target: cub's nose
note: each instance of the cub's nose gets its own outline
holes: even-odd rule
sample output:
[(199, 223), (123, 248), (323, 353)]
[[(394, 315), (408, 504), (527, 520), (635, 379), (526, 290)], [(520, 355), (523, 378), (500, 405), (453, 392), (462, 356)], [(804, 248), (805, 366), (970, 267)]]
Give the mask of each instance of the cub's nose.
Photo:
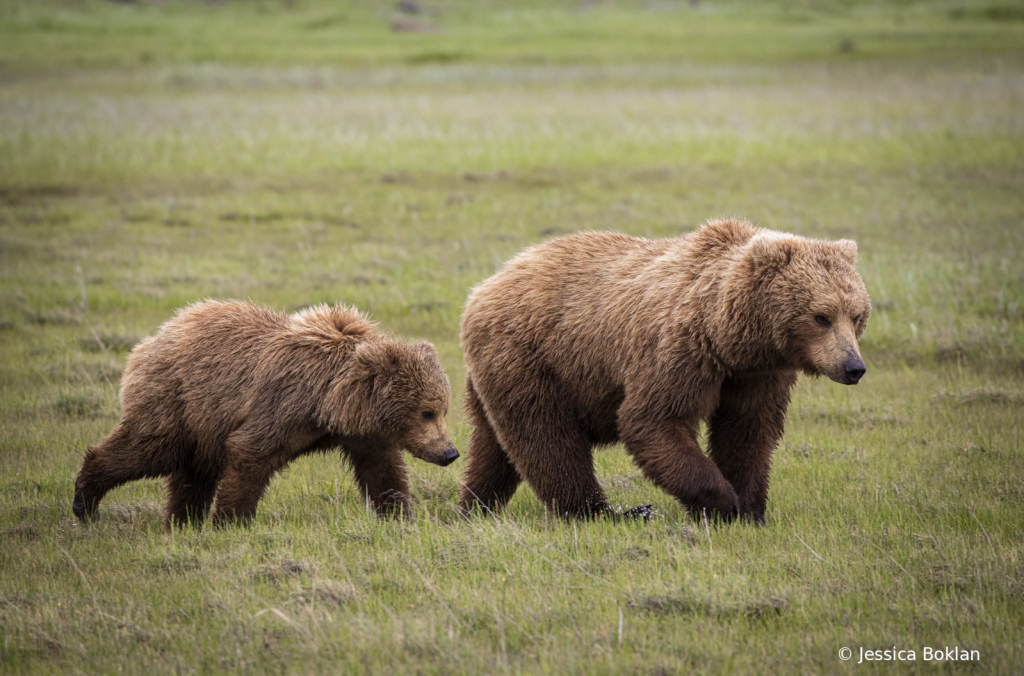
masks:
[(864, 364), (860, 357), (850, 357), (844, 365), (844, 371), (848, 384), (857, 384), (866, 372), (866, 369)]
[(443, 463), (442, 461), (441, 466), (446, 466), (450, 464), (460, 457), (460, 455), (456, 448), (453, 444), (449, 444), (445, 450)]

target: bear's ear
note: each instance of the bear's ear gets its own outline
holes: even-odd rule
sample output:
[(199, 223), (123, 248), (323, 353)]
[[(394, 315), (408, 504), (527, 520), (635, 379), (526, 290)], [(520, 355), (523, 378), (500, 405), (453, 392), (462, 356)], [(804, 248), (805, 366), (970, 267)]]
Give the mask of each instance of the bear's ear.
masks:
[(435, 346), (431, 343), (427, 341), (420, 341), (412, 345), (416, 352), (424, 358), (435, 363), (439, 361), (437, 352)]
[(795, 252), (794, 243), (785, 238), (757, 236), (751, 240), (751, 257), (757, 269), (771, 269), (778, 270), (788, 266)]
[(439, 357), (435, 347), (432, 343), (425, 341), (421, 341), (412, 345), (418, 355), (422, 357), (428, 369), (429, 370), (439, 374), (450, 394), (450, 384), (447, 374), (441, 366)]
[(856, 266), (857, 256), (857, 245), (855, 241), (846, 239), (839, 240), (834, 243), (836, 248), (842, 256), (848, 262), (853, 266)]
[(388, 341), (375, 341), (373, 342), (362, 342), (357, 345), (354, 354), (355, 361), (365, 372), (367, 376), (372, 378), (379, 377), (389, 378), (397, 372), (400, 367), (402, 358), (400, 347)]

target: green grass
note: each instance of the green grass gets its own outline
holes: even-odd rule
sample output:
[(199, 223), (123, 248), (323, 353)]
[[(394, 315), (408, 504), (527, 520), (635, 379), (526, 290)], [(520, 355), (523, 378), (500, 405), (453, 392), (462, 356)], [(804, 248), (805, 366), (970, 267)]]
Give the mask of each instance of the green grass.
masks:
[[(1020, 56), (1024, 50), (1019, 38), (1024, 9), (1020, 2), (896, 2), (862, 3), (833, 0), (770, 3), (706, 2), (694, 7), (680, 0), (600, 2), (583, 12), (578, 2), (461, 2), (450, 0), (422, 3), (427, 12), (402, 17), (391, 2), (330, 3), (323, 0), (287, 3), (255, 2), (215, 2), (204, 6), (180, 0), (157, 3), (104, 3), (93, 0), (30, 3), (12, 0), (0, 7), (0, 72), (19, 77), (83, 67), (145, 69), (160, 65), (212, 63), (258, 66), (294, 65), (344, 67), (471, 63), (535, 65), (646, 63), (779, 63), (841, 57), (847, 60), (947, 54), (996, 54)], [(391, 30), (398, 19), (416, 30)]]
[[(6, 673), (126, 672), (539, 673), (1019, 673), (1024, 663), (1024, 540), (1020, 518), (1024, 495), (1024, 29), (1019, 3), (701, 3), (603, 3), (583, 13), (575, 6), (438, 3), (416, 20), (433, 24), (435, 33), (394, 33), (392, 4), (5, 3), (0, 11), (0, 670)], [(869, 373), (856, 389), (802, 378), (775, 461), (767, 526), (704, 526), (643, 478), (620, 446), (595, 454), (602, 482), (617, 505), (654, 504), (660, 516), (648, 523), (566, 522), (551, 518), (525, 486), (499, 518), (464, 521), (454, 511), (463, 463), (442, 469), (409, 460), (417, 518), (396, 524), (371, 517), (337, 455), (300, 459), (274, 480), (252, 528), (163, 533), (160, 482), (137, 482), (112, 492), (101, 505), (99, 522), (83, 528), (68, 509), (82, 452), (117, 424), (117, 385), (128, 347), (189, 302), (203, 298), (247, 298), (283, 310), (321, 301), (353, 302), (399, 336), (433, 340), (456, 391), (448, 423), (460, 450), (469, 445), (456, 326), (467, 291), (524, 246), (581, 229), (617, 230), (648, 237), (674, 236), (724, 214), (807, 236), (857, 239), (860, 271), (876, 306), (861, 346)], [(839, 661), (839, 648), (883, 648), (915, 649), (917, 662), (858, 665)], [(941, 666), (923, 662), (922, 647), (956, 646), (980, 651), (982, 661)]]

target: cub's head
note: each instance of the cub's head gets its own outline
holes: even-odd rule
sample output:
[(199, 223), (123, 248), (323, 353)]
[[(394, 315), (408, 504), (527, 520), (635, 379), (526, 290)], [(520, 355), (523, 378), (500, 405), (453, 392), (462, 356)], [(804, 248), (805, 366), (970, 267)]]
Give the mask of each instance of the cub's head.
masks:
[(445, 418), (449, 408), (450, 386), (446, 375), (441, 367), (434, 347), (426, 342), (407, 344), (389, 340), (363, 342), (358, 344), (353, 354), (356, 385), (344, 408), (352, 412), (353, 417), (362, 418), (363, 426), (372, 434), (385, 436), (408, 451), (417, 458), (443, 467), (451, 463), (460, 456), (448, 433)]
[(858, 341), (866, 327), (872, 305), (862, 280), (855, 268), (857, 253), (856, 243), (850, 240), (829, 241), (815, 240), (768, 231), (760, 231), (750, 242), (752, 259), (764, 296), (776, 346), (799, 368), (809, 375), (824, 375), (836, 382), (849, 385), (857, 384), (866, 371), (859, 349)]

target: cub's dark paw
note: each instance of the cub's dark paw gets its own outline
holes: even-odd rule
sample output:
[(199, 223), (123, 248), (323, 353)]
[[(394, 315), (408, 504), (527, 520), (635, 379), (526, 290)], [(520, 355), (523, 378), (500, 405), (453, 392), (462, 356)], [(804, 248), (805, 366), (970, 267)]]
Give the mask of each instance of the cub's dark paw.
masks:
[(71, 507), (76, 518), (80, 521), (85, 522), (92, 516), (91, 511), (86, 509), (86, 502), (80, 492), (76, 491)]

